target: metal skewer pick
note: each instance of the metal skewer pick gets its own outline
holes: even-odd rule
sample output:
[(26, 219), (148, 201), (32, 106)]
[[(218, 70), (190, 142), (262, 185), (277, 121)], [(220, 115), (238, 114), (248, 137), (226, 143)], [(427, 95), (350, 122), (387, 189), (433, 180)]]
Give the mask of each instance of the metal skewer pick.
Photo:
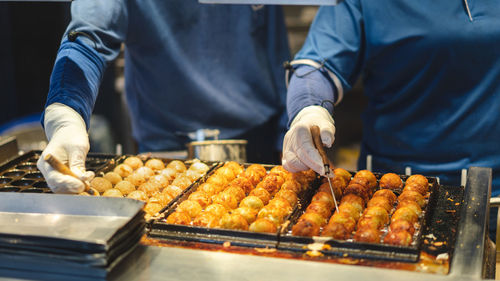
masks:
[(328, 158), (325, 150), (322, 143), (320, 135), (320, 128), (316, 125), (310, 126), (310, 130), (313, 141), (315, 147), (318, 151), (322, 159), (324, 165), (325, 173), (325, 177), (327, 178), (332, 195), (334, 200), (336, 211), (339, 212), (338, 207), (337, 201), (334, 193), (330, 178), (329, 176), (331, 172), (330, 167), (330, 162)]

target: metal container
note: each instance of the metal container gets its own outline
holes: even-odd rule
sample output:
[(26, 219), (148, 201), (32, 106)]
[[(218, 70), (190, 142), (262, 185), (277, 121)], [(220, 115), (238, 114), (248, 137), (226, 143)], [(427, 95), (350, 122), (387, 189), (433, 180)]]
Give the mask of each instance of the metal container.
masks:
[(187, 145), (188, 149), (188, 159), (197, 158), (203, 161), (235, 161), (241, 163), (245, 163), (247, 159), (246, 156), (246, 148), (247, 140), (209, 140), (207, 141), (197, 141), (191, 142)]

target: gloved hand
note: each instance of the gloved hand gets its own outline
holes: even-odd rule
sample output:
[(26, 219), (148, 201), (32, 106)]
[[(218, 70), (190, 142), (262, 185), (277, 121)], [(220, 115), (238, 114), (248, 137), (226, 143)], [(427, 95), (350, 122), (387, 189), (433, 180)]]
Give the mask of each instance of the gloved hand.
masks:
[(49, 142), (37, 163), (37, 167), (41, 172), (52, 191), (56, 193), (79, 193), (84, 191), (84, 184), (74, 177), (62, 174), (51, 167), (49, 163), (44, 160), (45, 156), (50, 153), (62, 162), (69, 166), (72, 172), (82, 180), (89, 181), (94, 177), (94, 172), (85, 172), (85, 160), (90, 147), (89, 140), (84, 120), (78, 113), (71, 108), (63, 104), (55, 103), (48, 106), (45, 111), (44, 122), (46, 136)]
[(328, 147), (331, 147), (334, 141), (335, 129), (334, 120), (326, 109), (320, 106), (309, 106), (302, 109), (296, 116), (292, 122), (289, 130), (286, 134), (284, 139), (282, 164), (285, 169), (292, 172), (299, 172), (310, 168), (321, 175), (325, 175), (324, 165), (317, 149), (315, 148), (310, 131), (310, 126), (317, 125), (320, 129), (321, 142)]

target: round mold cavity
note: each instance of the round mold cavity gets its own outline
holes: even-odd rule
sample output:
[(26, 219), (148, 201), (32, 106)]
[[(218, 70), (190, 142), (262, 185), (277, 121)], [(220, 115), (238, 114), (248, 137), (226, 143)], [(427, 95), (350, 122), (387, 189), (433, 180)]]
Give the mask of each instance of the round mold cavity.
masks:
[(37, 170), (37, 168), (36, 164), (29, 163), (26, 163), (16, 166), (16, 169), (22, 170), (26, 170), (33, 171)]
[(38, 172), (33, 172), (25, 174), (23, 179), (38, 179), (43, 178), (43, 177), (42, 173)]
[(21, 190), (22, 193), (44, 193), (45, 190), (40, 188), (29, 188)]
[(46, 182), (44, 181), (40, 181), (34, 184), (33, 185), (34, 188), (49, 188)]
[(20, 179), (22, 180), (18, 180), (11, 182), (11, 185), (16, 186), (28, 186), (32, 185), (35, 181), (36, 180), (24, 179)]
[(2, 176), (7, 177), (13, 177), (11, 178), (19, 177), (25, 174), (25, 172), (24, 171), (16, 170), (12, 170), (8, 171), (2, 174)]
[(0, 192), (17, 192), (21, 189), (20, 187), (10, 186), (6, 186), (1, 188), (0, 187)]
[(0, 177), (0, 184), (5, 184), (10, 182), (11, 180), (12, 182), (12, 178), (6, 177), (2, 177), (4, 176)]

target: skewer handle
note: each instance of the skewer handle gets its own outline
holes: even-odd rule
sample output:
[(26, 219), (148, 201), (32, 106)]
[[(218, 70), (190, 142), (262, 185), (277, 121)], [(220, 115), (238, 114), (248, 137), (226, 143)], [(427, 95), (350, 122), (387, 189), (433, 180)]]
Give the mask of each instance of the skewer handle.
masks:
[(44, 159), (45, 161), (49, 163), (49, 165), (57, 171), (61, 173), (66, 175), (71, 176), (83, 182), (85, 186), (85, 191), (88, 192), (92, 191), (87, 183), (79, 178), (76, 174), (74, 174), (68, 166), (64, 164), (54, 156), (50, 154), (47, 154)]
[(330, 162), (328, 158), (322, 142), (321, 140), (320, 133), (320, 128), (316, 125), (310, 126), (310, 130), (313, 142), (315, 147), (318, 151), (322, 159), (324, 165), (329, 165), (330, 167)]

